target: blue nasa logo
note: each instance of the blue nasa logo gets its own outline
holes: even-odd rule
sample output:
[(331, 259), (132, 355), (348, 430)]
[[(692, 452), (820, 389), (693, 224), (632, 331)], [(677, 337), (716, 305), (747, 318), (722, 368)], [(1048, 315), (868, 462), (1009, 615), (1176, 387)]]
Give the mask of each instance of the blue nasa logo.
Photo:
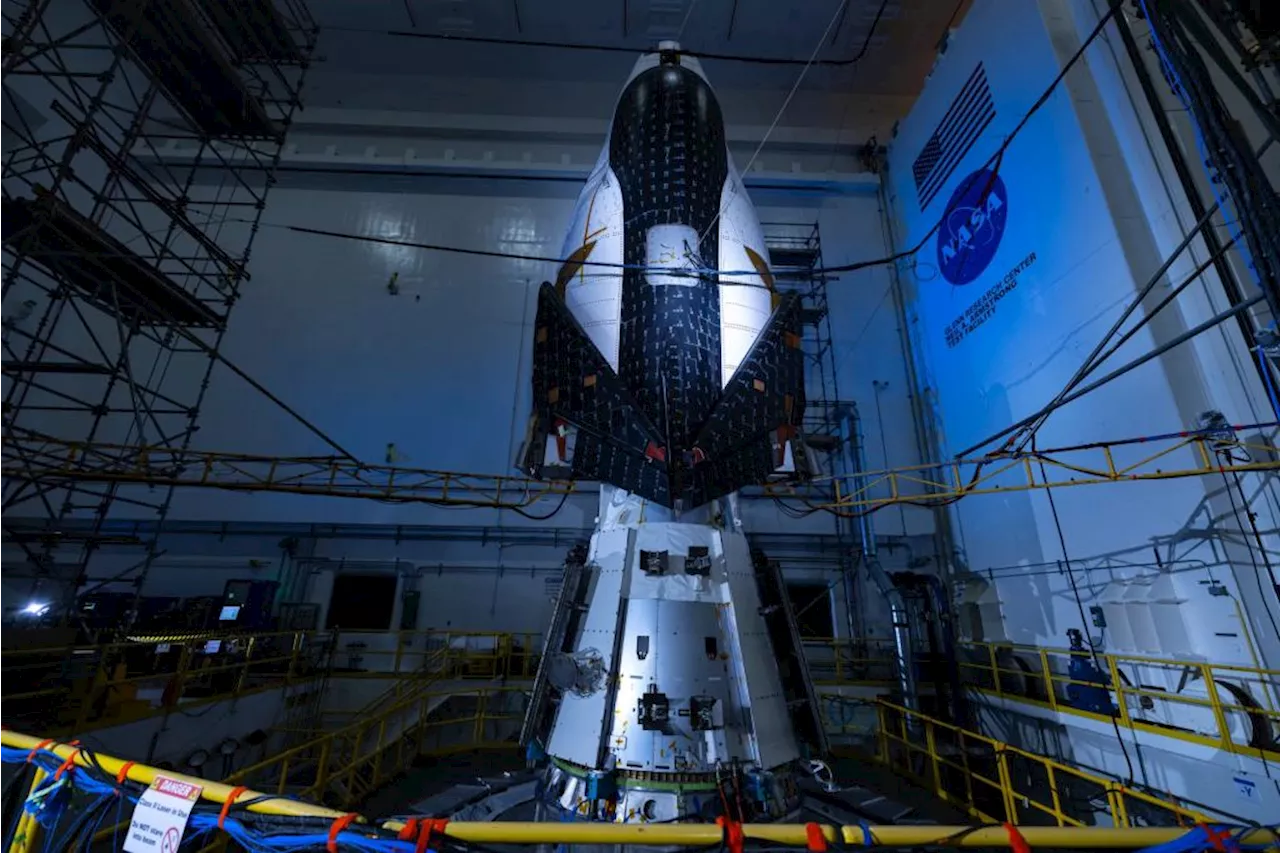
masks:
[(1007, 196), (1005, 186), (997, 174), (987, 169), (980, 169), (962, 180), (947, 205), (945, 217), (940, 225), (937, 242), (938, 268), (945, 279), (954, 285), (965, 285), (977, 278), (990, 264), (1001, 242), (1007, 220)]

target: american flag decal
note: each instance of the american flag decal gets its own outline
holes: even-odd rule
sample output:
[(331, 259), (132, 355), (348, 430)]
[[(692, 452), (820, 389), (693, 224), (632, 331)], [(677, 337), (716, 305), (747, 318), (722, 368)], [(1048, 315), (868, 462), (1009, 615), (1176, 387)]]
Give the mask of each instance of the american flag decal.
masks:
[(979, 63), (914, 162), (912, 169), (921, 210), (925, 210), (996, 114), (983, 64)]

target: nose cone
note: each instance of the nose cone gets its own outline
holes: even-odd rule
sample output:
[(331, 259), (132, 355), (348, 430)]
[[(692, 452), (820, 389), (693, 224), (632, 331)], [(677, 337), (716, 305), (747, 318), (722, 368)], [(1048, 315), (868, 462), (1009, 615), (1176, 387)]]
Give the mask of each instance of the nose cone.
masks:
[(678, 42), (669, 40), (660, 42), (657, 51), (643, 54), (637, 60), (627, 80), (627, 85), (638, 76), (648, 70), (659, 66), (666, 60), (668, 64), (674, 63), (690, 71), (709, 83), (708, 79), (699, 61), (695, 58), (679, 54), (680, 46)]

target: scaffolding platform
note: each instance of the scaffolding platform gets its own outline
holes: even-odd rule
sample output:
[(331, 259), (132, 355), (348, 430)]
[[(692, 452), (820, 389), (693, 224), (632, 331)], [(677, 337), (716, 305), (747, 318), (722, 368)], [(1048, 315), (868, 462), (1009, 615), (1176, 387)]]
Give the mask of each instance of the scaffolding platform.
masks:
[(167, 0), (161, 4), (147, 0), (90, 0), (93, 8), (109, 23), (152, 79), (159, 81), (175, 107), (183, 111), (205, 134), (217, 138), (243, 138), (278, 139), (284, 132), (283, 126), (270, 118), (257, 93), (253, 92), (215, 36), (221, 32), (237, 39), (231, 44), (242, 48), (258, 41), (250, 34), (254, 19), (273, 20), (265, 15), (252, 15), (265, 4), (245, 2), (225, 3), (212, 17), (217, 29), (205, 25), (201, 9), (216, 8), (212, 3), (198, 5), (190, 0)]
[(87, 301), (109, 316), (115, 316), (127, 324), (218, 327), (225, 319), (159, 271), (122, 242), (60, 200), (50, 195), (42, 195), (35, 199), (19, 198), (7, 201), (3, 210), (4, 244), (42, 266), (57, 280), (79, 291)]
[(810, 271), (817, 266), (821, 256), (820, 248), (815, 245), (774, 245), (768, 247), (771, 270), (777, 275), (790, 272), (801, 271)]
[(292, 37), (287, 21), (270, 0), (203, 0), (199, 7), (213, 24), (236, 60), (242, 62), (258, 62), (300, 64), (306, 60), (306, 55)]

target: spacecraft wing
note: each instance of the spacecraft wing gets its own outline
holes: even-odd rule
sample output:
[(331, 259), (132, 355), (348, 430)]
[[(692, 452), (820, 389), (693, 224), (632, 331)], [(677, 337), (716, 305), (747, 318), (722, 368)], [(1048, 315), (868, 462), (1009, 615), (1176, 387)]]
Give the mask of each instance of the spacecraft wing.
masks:
[(727, 385), (696, 439), (694, 475), (703, 500), (709, 500), (748, 485), (765, 483), (784, 462), (783, 455), (790, 442), (797, 473), (806, 470), (799, 433), (805, 406), (805, 368), (801, 340), (800, 300), (797, 294), (786, 294)]
[[(633, 401), (633, 397), (549, 282), (540, 287), (533, 352), (533, 402), (535, 422), (523, 465), (533, 476), (567, 476), (577, 479), (594, 479), (616, 484), (645, 497), (665, 503), (669, 500), (663, 438)], [(572, 426), (572, 452), (563, 446), (553, 457), (566, 461), (561, 469), (546, 464), (548, 439), (563, 441)]]

